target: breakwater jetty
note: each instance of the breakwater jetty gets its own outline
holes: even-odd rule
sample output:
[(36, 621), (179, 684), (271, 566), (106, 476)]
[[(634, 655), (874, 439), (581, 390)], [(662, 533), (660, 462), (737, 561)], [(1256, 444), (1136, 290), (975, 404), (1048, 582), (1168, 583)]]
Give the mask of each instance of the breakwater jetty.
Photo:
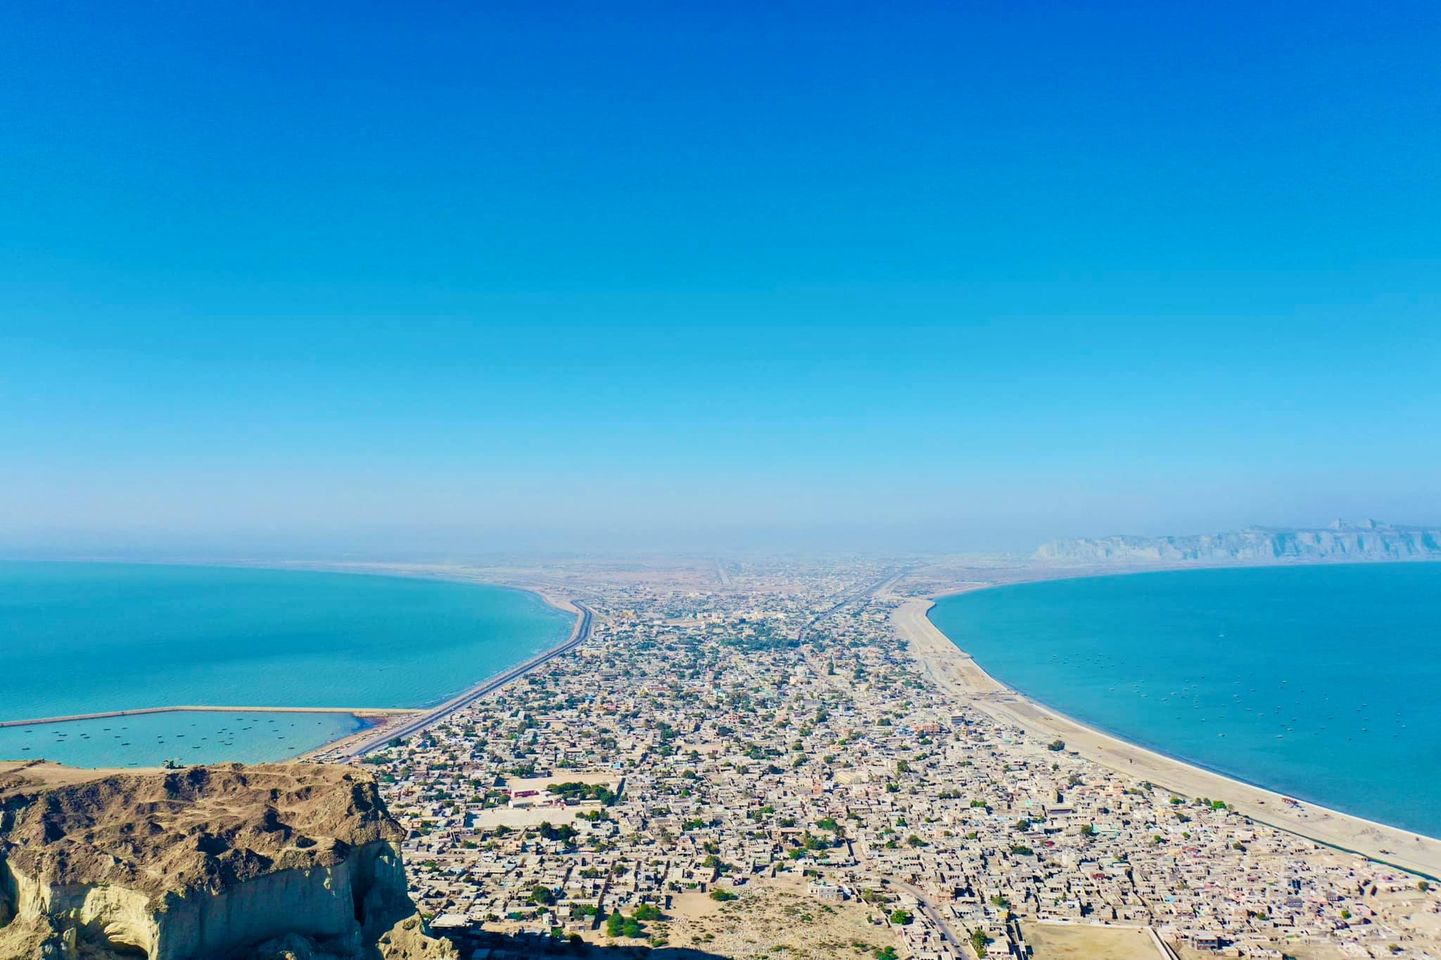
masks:
[(417, 712), (412, 708), (333, 707), (254, 706), (173, 705), (125, 709), (27, 719), (0, 721), (0, 728), (19, 727), (80, 721), (96, 720), (153, 714), (193, 712), (220, 713), (249, 713), (348, 714), (364, 717), (371, 716), (404, 715)]

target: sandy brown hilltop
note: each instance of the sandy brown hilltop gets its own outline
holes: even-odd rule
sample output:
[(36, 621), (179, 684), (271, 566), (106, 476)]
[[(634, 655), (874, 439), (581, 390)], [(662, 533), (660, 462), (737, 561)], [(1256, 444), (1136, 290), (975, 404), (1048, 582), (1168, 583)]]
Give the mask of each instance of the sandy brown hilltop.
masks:
[(191, 890), (213, 892), (275, 870), (336, 865), (355, 847), (377, 841), (400, 841), (401, 830), (385, 811), (372, 782), (345, 768), (295, 765), (203, 767), (149, 774), (119, 773), (83, 780), (65, 774), (66, 784), (54, 786), (55, 768), (49, 765), (0, 774), (0, 807), (8, 812), (0, 828), (0, 853), (31, 877), (55, 884), (102, 883), (122, 885), (154, 895)]
[[(402, 832), (387, 812), (370, 777), (351, 768), (316, 765), (219, 766), (139, 773), (72, 770), (41, 764), (0, 766), (0, 959), (36, 956), (145, 956), (152, 960), (244, 956), (371, 958), (404, 954), (401, 948), (381, 952), (381, 938), (422, 949), (397, 849)], [(408, 932), (391, 930), (409, 919)]]

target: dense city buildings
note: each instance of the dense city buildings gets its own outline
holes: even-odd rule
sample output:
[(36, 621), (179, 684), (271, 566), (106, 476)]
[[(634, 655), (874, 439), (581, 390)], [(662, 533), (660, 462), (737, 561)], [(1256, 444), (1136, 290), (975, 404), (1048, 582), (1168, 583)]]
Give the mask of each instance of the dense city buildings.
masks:
[(434, 928), (483, 957), (572, 942), (693, 949), (719, 957), (1078, 957), (1441, 958), (1441, 899), (1423, 878), (1256, 822), (1217, 797), (1188, 796), (1114, 771), (992, 715), (937, 685), (895, 628), (894, 615), (909, 589), (897, 570), (861, 564), (844, 568), (760, 568), (727, 572), (720, 590), (660, 579), (586, 594), (596, 620), (585, 644), (434, 726), (369, 756), (391, 809), (404, 824), (413, 895)]

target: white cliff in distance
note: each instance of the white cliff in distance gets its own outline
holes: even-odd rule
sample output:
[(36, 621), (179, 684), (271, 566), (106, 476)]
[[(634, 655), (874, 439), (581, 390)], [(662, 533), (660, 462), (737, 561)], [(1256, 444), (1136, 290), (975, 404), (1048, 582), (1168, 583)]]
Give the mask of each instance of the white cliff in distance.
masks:
[(1384, 524), (1373, 520), (1352, 523), (1338, 520), (1328, 527), (1316, 529), (1274, 528), (1255, 527), (1235, 532), (1202, 535), (1155, 537), (1123, 536), (1057, 540), (1042, 545), (1033, 556), (1038, 561), (1066, 563), (1186, 563), (1253, 563), (1323, 561), (1378, 561), (1441, 560), (1441, 528)]

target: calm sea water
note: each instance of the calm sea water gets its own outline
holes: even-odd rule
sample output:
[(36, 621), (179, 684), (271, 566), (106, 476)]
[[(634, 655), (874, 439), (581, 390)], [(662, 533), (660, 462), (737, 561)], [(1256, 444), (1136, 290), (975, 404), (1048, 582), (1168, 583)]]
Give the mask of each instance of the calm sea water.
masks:
[(79, 767), (134, 767), (157, 766), (169, 759), (184, 763), (244, 762), (253, 763), (282, 759), (312, 750), (364, 727), (363, 722), (349, 714), (242, 713), (205, 713), (155, 714), (0, 729), (0, 759), (48, 759)]
[(941, 599), (930, 614), (935, 625), (999, 680), (1079, 720), (1173, 756), (1306, 800), (1434, 836), (1441, 836), (1441, 564), (1374, 564), (1188, 571), (1066, 580), (1002, 587)]
[[(566, 638), (574, 620), (529, 593), (487, 586), (380, 576), (229, 568), (77, 563), (0, 563), (0, 720), (174, 704), (289, 706), (400, 707), (429, 705)], [(53, 726), (0, 728), (0, 758), (45, 758), (89, 766), (157, 763), (170, 757), (192, 762), (279, 759), (308, 749), (358, 727), (354, 716), (165, 714)]]

